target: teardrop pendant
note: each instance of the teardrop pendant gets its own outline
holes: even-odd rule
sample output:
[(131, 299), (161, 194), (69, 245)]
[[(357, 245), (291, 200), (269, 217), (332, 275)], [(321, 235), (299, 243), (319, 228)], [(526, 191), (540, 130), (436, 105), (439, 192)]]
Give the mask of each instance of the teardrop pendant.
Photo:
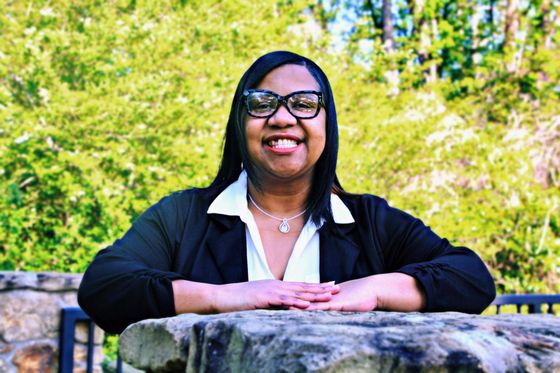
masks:
[(251, 195), (251, 194), (248, 193), (248, 197), (250, 201), (255, 207), (256, 209), (265, 215), (269, 217), (277, 220), (282, 222), (278, 225), (278, 230), (282, 233), (288, 233), (290, 230), (290, 226), (288, 222), (293, 219), (297, 218), (303, 215), (307, 210), (308, 209), (305, 209), (299, 213), (291, 217), (287, 218), (283, 218), (277, 217), (267, 212), (260, 207), (254, 200)]
[(288, 219), (282, 219), (282, 223), (280, 223), (279, 228), (278, 226), (279, 231), (283, 233), (287, 233), (290, 231), (290, 227), (288, 223)]

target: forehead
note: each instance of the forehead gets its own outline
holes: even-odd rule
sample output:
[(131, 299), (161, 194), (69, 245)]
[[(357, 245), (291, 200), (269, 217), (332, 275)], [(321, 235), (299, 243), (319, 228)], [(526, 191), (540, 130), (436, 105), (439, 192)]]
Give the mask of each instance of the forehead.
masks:
[(273, 91), (281, 95), (286, 95), (294, 91), (307, 90), (320, 90), (319, 84), (307, 69), (306, 67), (300, 65), (286, 64), (272, 70), (264, 77), (256, 88), (261, 89), (265, 89)]

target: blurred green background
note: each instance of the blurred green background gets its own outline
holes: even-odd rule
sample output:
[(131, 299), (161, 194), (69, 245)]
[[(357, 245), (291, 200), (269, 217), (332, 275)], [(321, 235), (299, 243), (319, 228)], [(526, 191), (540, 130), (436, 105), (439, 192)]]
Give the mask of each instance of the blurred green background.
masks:
[(338, 173), (344, 187), (353, 193), (367, 192), (385, 197), (392, 205), (411, 213), (456, 244), (469, 246), (482, 256), (496, 278), (499, 293), (560, 293), (560, 109), (560, 0), (519, 0), (235, 1), (3, 1), (0, 7), (0, 270), (12, 270), (82, 272), (96, 252), (120, 237), (141, 212), (167, 194), (187, 187), (208, 185), (217, 171), (226, 121), (235, 87), (242, 74), (259, 55), (275, 50), (290, 50), (315, 60), (330, 77), (338, 110), (341, 140)]

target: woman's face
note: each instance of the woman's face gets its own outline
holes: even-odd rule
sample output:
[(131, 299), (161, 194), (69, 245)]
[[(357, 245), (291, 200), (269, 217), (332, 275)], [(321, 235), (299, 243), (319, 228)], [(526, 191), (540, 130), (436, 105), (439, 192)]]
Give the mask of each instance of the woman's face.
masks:
[[(256, 118), (245, 113), (245, 126), (248, 152), (257, 173), (257, 178), (288, 179), (307, 178), (311, 181), (313, 168), (324, 150), (326, 138), (326, 117), (325, 110), (322, 106), (319, 113), (315, 118), (307, 119), (298, 119), (291, 114), (283, 104), (270, 118)], [(279, 67), (268, 73), (256, 88), (268, 90), (284, 96), (296, 91), (311, 90), (320, 91), (320, 87), (315, 79), (304, 66), (288, 64)]]

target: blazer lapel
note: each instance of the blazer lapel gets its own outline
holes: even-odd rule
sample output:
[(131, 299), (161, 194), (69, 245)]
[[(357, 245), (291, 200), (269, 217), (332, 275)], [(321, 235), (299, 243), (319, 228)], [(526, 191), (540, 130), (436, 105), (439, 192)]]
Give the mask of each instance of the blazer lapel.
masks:
[[(354, 224), (337, 225), (335, 229), (326, 222), (320, 230), (320, 277), (322, 282), (336, 281), (337, 283), (346, 281), (355, 278), (355, 268), (360, 252), (360, 248), (347, 237), (351, 237), (350, 231), (354, 228)], [(333, 232), (336, 228), (339, 232)]]
[(237, 217), (228, 216), (215, 214), (211, 214), (210, 225), (208, 232), (207, 247), (211, 257), (214, 262), (216, 267), (222, 278), (223, 283), (232, 283), (248, 281), (245, 227), (244, 223)]

